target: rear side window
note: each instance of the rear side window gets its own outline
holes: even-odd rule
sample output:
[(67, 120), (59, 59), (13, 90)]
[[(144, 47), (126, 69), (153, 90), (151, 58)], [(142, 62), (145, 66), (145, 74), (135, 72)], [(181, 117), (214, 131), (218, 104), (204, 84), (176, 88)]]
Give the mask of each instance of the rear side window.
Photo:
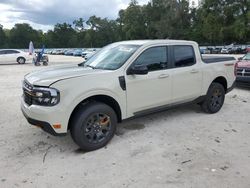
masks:
[(174, 63), (175, 67), (182, 67), (191, 66), (195, 64), (196, 62), (194, 51), (192, 46), (174, 46)]
[(20, 53), (18, 51), (14, 50), (7, 50), (6, 49), (5, 54), (13, 54)]
[(167, 47), (153, 47), (148, 49), (143, 52), (142, 53), (137, 59), (134, 63), (134, 66), (145, 65), (147, 66), (149, 71), (155, 71), (165, 69), (168, 67), (167, 56)]
[(5, 54), (5, 50), (1, 50), (0, 52), (0, 56), (1, 55)]

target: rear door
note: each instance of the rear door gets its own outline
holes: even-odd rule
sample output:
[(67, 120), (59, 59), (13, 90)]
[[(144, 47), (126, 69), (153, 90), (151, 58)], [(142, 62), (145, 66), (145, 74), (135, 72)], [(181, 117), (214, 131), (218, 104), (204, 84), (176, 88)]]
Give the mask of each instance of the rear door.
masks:
[(173, 97), (173, 103), (186, 102), (193, 99), (197, 98), (201, 95), (202, 81), (202, 72), (200, 68), (200, 64), (196, 62), (196, 58), (193, 46), (189, 45), (173, 45), (175, 46), (171, 46), (172, 62), (172, 81), (173, 87), (172, 85)]
[(17, 58), (18, 58), (20, 52), (15, 50), (7, 50), (6, 55), (6, 60), (11, 63), (16, 63), (17, 62)]

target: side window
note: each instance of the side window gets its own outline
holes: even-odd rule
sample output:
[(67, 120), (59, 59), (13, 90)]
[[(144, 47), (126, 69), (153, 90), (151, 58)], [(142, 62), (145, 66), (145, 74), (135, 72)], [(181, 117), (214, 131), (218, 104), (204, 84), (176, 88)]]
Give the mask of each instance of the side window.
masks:
[(5, 54), (11, 54), (11, 50), (5, 50)]
[(196, 62), (196, 60), (193, 48), (192, 46), (174, 46), (174, 66), (177, 67), (182, 67), (191, 66), (195, 64)]
[(134, 65), (134, 66), (145, 65), (147, 66), (149, 71), (153, 71), (160, 70), (168, 68), (167, 47), (153, 47), (146, 50), (135, 60)]
[(16, 52), (16, 54), (21, 52), (15, 50), (11, 50), (11, 51), (14, 55)]
[(0, 53), (0, 55), (4, 55), (5, 54), (5, 50), (1, 50)]
[(7, 50), (6, 49), (5, 54), (13, 54), (20, 53), (18, 51), (14, 50)]

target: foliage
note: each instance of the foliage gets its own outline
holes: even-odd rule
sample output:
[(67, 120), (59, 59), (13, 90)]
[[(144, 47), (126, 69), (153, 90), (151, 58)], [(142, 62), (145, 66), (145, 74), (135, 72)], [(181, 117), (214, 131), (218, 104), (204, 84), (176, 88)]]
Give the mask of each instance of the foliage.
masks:
[(136, 0), (131, 0), (127, 8), (119, 11), (118, 18), (114, 20), (92, 16), (86, 21), (82, 18), (73, 21), (73, 25), (66, 23), (59, 23), (55, 25), (53, 30), (50, 30), (44, 33), (40, 30), (34, 30), (30, 25), (25, 23), (21, 24), (17, 24), (10, 30), (4, 30), (0, 24), (0, 48), (27, 48), (30, 40), (34, 42), (36, 48), (40, 48), (44, 43), (46, 47), (56, 48), (77, 47), (100, 47), (113, 42), (123, 40), (150, 39), (180, 39), (195, 40), (201, 44), (212, 45), (218, 45), (236, 43), (250, 43), (250, 0), (203, 0), (200, 6), (196, 7), (190, 5), (188, 0), (152, 0), (146, 5), (140, 6)]

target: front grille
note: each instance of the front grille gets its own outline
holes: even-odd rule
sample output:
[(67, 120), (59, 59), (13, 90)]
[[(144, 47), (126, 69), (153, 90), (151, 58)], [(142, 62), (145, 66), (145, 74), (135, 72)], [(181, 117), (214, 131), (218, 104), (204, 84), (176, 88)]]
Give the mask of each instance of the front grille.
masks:
[(31, 104), (32, 106), (32, 92), (33, 88), (31, 84), (30, 85), (27, 81), (23, 81), (23, 95), (25, 103), (30, 106)]
[(250, 68), (237, 68), (237, 76), (246, 77), (250, 77)]

